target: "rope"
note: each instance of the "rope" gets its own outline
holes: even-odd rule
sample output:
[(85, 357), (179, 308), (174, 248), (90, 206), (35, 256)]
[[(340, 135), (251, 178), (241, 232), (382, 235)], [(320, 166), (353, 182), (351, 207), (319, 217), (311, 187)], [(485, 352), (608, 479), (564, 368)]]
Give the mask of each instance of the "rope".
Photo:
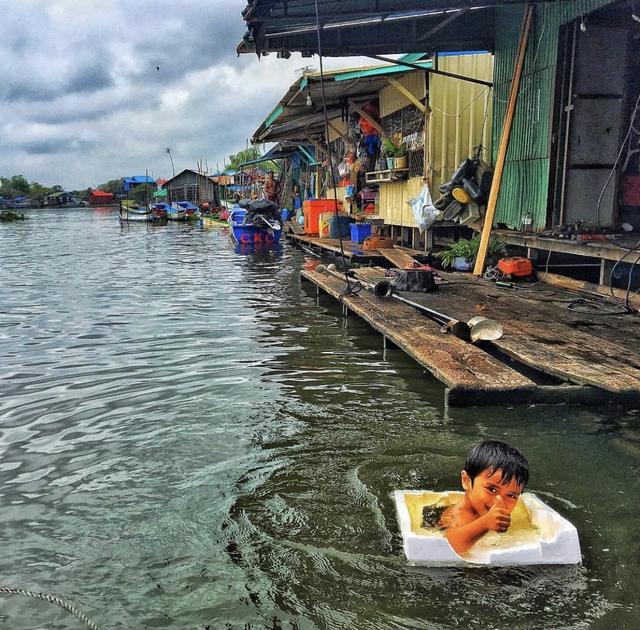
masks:
[(58, 606), (75, 616), (91, 630), (100, 630), (100, 628), (83, 613), (69, 603), (57, 596), (45, 593), (38, 593), (11, 586), (0, 584), (0, 593), (5, 593), (30, 597), (35, 599), (39, 599)]

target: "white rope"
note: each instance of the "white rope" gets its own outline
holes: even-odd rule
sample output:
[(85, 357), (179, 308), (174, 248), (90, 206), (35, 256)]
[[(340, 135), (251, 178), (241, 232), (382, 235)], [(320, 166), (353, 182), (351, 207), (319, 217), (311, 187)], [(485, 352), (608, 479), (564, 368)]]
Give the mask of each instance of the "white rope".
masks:
[(57, 605), (75, 616), (91, 630), (100, 630), (100, 628), (83, 613), (69, 603), (57, 596), (45, 593), (37, 593), (11, 586), (0, 584), (0, 593), (4, 593), (30, 597), (35, 599), (39, 599)]

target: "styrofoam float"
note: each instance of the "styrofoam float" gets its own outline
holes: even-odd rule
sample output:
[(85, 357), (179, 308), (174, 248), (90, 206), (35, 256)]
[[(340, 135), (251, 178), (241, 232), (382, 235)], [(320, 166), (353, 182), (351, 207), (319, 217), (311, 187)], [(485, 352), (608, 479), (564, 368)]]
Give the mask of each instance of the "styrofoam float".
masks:
[(581, 562), (581, 553), (577, 529), (571, 523), (531, 493), (524, 493), (513, 512), (511, 526), (506, 533), (487, 532), (464, 557), (454, 551), (441, 530), (423, 527), (423, 508), (454, 504), (463, 497), (463, 492), (440, 492), (399, 490), (394, 493), (396, 509), (406, 557), (411, 563), (447, 566), (477, 564), (504, 566), (552, 564), (577, 564)]

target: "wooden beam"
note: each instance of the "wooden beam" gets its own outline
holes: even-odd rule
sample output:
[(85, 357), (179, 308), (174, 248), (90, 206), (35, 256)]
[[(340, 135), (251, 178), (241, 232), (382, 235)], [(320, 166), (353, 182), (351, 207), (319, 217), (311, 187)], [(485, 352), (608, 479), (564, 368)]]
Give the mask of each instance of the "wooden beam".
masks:
[(486, 257), (499, 195), (502, 177), (504, 170), (514, 116), (518, 98), (521, 79), (533, 15), (533, 5), (527, 5), (524, 15), (509, 98), (492, 183), (478, 252), (473, 272), (477, 277), (483, 274)]
[(399, 81), (391, 77), (387, 77), (387, 82), (398, 91), (408, 99), (417, 109), (423, 113), (427, 113), (427, 107)]
[[(452, 22), (456, 20), (460, 17), (466, 14), (470, 10), (468, 7), (460, 10), (452, 14), (441, 22), (436, 25), (424, 33), (420, 35), (417, 39), (418, 42), (422, 42), (442, 29)], [(443, 16), (445, 13), (443, 10)]]
[(310, 137), (306, 136), (306, 139), (319, 151), (326, 157), (328, 158), (328, 153), (326, 149), (318, 142)]
[(380, 124), (377, 122), (358, 105), (354, 102), (352, 100), (349, 104), (356, 112), (368, 122), (383, 136), (383, 130)]
[[(622, 304), (626, 303), (627, 295), (627, 291), (620, 289), (591, 283), (548, 272), (538, 271), (538, 280), (554, 286), (570, 290), (583, 292), (615, 299)], [(629, 307), (640, 312), (640, 295), (634, 295), (631, 291), (629, 299)]]
[(342, 132), (330, 121), (328, 121), (327, 125), (345, 141), (347, 141), (348, 140), (346, 135)]

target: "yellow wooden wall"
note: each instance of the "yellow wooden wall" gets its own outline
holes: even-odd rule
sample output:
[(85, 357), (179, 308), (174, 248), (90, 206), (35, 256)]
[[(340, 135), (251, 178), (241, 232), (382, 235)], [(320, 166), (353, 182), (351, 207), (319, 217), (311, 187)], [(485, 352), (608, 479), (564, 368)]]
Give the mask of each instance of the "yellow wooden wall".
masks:
[[(380, 114), (383, 118), (411, 104), (405, 95), (392, 86), (387, 86), (380, 91), (379, 99), (380, 107)], [(400, 76), (397, 80), (413, 95), (420, 100), (424, 99), (426, 95), (426, 81), (424, 72), (411, 72)]]
[[(484, 159), (488, 162), (491, 154), (492, 120), (492, 105), (490, 89), (484, 86), (430, 73), (428, 103), (431, 110), (427, 131), (428, 175), (432, 196), (438, 198), (437, 187), (448, 179), (464, 159), (473, 155), (473, 147), (481, 144), (485, 146)], [(386, 223), (392, 225), (415, 227), (416, 223), (408, 201), (417, 195), (424, 183), (420, 176), (404, 182), (380, 184), (379, 213)], [(440, 70), (491, 81), (493, 76), (493, 56), (489, 54), (439, 57), (438, 65)], [(409, 105), (409, 101), (395, 89), (390, 86), (380, 92), (381, 115), (387, 115), (400, 108)], [(412, 93), (420, 97), (419, 90), (413, 84)], [(423, 77), (423, 73), (416, 72), (407, 76)]]

